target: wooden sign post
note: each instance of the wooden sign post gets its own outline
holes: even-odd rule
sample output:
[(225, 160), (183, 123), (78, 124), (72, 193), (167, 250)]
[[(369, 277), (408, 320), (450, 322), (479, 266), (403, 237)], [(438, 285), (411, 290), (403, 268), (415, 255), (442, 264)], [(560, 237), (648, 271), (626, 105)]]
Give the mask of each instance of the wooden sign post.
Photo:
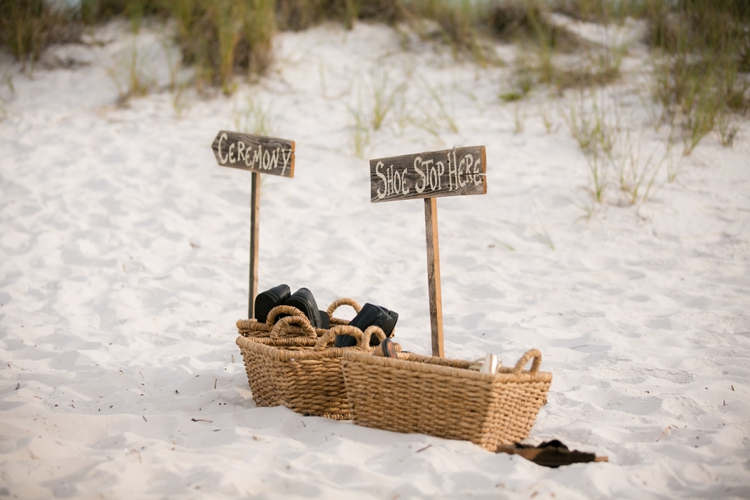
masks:
[(259, 173), (275, 175), (292, 178), (294, 176), (295, 142), (286, 140), (220, 130), (212, 144), (212, 148), (218, 164), (222, 166), (252, 171), (251, 192), (249, 289), (248, 318), (254, 317), (253, 304), (257, 294), (258, 270), (260, 187)]
[(476, 146), (440, 151), (370, 160), (371, 203), (400, 200), (424, 198), (428, 281), (433, 356), (444, 357), (438, 233), (437, 197), (448, 196), (486, 194), (486, 151), (484, 146)]

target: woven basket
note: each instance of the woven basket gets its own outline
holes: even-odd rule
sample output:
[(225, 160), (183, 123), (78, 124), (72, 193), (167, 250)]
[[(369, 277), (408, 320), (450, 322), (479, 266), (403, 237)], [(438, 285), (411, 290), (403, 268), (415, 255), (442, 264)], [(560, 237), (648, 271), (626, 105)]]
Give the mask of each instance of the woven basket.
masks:
[[(268, 340), (258, 341), (241, 337), (236, 340), (246, 357), (255, 362), (248, 367), (248, 378), (255, 377), (256, 386), (262, 381), (257, 400), (255, 390), (253, 394), (256, 403), (272, 401), (276, 404), (283, 404), (297, 413), (320, 416), (338, 420), (350, 419), (351, 415), (341, 367), (341, 357), (346, 351), (370, 352), (369, 341), (372, 334), (383, 340), (385, 336), (380, 328), (372, 326), (363, 331), (348, 325), (336, 325), (319, 338), (314, 346), (307, 345), (308, 340), (296, 338), (277, 338), (292, 326), (301, 327), (309, 340), (316, 334), (305, 317), (292, 316), (281, 319), (274, 327)], [(355, 347), (342, 348), (330, 347), (337, 335), (352, 335), (358, 341)]]
[[(267, 364), (268, 357), (260, 355), (257, 351), (246, 348), (250, 342), (276, 346), (280, 348), (289, 347), (314, 347), (317, 342), (319, 336), (325, 334), (328, 330), (315, 328), (313, 334), (294, 324), (289, 324), (272, 338), (271, 334), (279, 316), (285, 314), (306, 319), (305, 315), (300, 310), (290, 306), (281, 305), (272, 309), (269, 313), (265, 323), (258, 322), (256, 319), (240, 320), (236, 323), (239, 335), (236, 342), (242, 354), (246, 373), (256, 406), (277, 406), (282, 404), (279, 390), (275, 382), (276, 378), (270, 375), (270, 368)], [(362, 308), (354, 299), (342, 298), (336, 300), (328, 307), (327, 311), (331, 325), (339, 325), (348, 324), (348, 320), (333, 317), (333, 313), (342, 305), (349, 305), (358, 313)]]
[[(489, 450), (495, 451), (497, 446), (517, 443), (528, 436), (540, 408), (545, 402), (553, 374), (538, 371), (541, 361), (541, 353), (533, 348), (521, 358), (514, 368), (499, 368), (497, 374), (486, 374), (467, 369), (473, 362), (454, 360), (400, 352), (398, 359), (381, 357), (354, 351), (344, 352), (342, 366), (354, 423), (361, 425), (405, 433), (421, 433), (449, 439), (469, 440)], [(529, 372), (522, 369), (531, 358), (533, 363)]]

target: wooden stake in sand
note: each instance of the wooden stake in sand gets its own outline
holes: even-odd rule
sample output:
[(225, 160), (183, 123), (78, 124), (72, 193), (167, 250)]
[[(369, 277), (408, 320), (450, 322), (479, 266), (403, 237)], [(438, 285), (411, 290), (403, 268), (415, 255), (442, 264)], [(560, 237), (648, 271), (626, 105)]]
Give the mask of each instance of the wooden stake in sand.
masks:
[(219, 131), (212, 144), (212, 148), (218, 165), (252, 171), (251, 190), (250, 244), (249, 296), (248, 307), (248, 318), (254, 317), (253, 305), (254, 299), (257, 294), (258, 272), (260, 185), (260, 173), (292, 178), (294, 176), (295, 142), (289, 140), (266, 137), (227, 131)]
[(437, 197), (449, 196), (487, 194), (486, 173), (486, 151), (484, 146), (474, 146), (454, 149), (370, 160), (371, 199), (372, 203), (400, 200), (424, 198), (428, 281), (433, 356), (444, 357), (443, 341), (442, 306), (438, 238)]

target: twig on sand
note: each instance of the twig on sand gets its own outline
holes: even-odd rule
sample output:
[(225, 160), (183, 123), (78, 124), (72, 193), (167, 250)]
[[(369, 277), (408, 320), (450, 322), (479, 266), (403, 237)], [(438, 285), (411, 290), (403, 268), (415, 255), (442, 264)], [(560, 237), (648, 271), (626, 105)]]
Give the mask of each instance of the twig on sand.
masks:
[(198, 419), (192, 418), (191, 420), (194, 422), (205, 422), (212, 423), (212, 420), (202, 419)]
[(657, 442), (659, 442), (665, 435), (670, 429), (671, 431), (671, 425), (668, 425), (656, 441)]
[(426, 450), (432, 446), (432, 444), (430, 444), (416, 451), (415, 453), (419, 453)]

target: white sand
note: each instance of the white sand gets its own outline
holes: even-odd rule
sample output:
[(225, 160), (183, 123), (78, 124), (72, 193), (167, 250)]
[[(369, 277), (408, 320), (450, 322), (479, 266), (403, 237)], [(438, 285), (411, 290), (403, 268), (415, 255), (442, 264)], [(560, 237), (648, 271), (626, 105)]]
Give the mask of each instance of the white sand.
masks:
[[(675, 182), (667, 183), (667, 162), (657, 176), (658, 189), (644, 204), (623, 205), (613, 185), (601, 205), (592, 202), (585, 159), (561, 118), (577, 96), (545, 101), (543, 90), (518, 105), (504, 104), (496, 96), (509, 85), (510, 68), (479, 69), (382, 26), (359, 24), (352, 33), (330, 26), (279, 35), (275, 71), (254, 86), (242, 85), (232, 98), (199, 99), (188, 89), (178, 118), (172, 92), (157, 92), (117, 109), (117, 92), (105, 69), (128, 45), (115, 24), (96, 32), (107, 44), (54, 48), (44, 57), (48, 64), (89, 62), (69, 68), (38, 67), (31, 79), (5, 55), (0, 69), (11, 76), (15, 91), (2, 87), (7, 115), (0, 127), (0, 498), (216, 498), (248, 496), (302, 498), (750, 498), (750, 222), (750, 131), (745, 123), (733, 148), (722, 147), (712, 133), (681, 164)], [(296, 178), (264, 177), (262, 186), (260, 289), (283, 283), (312, 288), (322, 308), (340, 295), (380, 304), (400, 312), (397, 336), (406, 349), (427, 353), (430, 346), (422, 201), (370, 204), (367, 158), (478, 144), (487, 145), (488, 195), (438, 200), (447, 356), (472, 359), (493, 351), (508, 365), (533, 346), (544, 353), (543, 369), (555, 374), (548, 404), (542, 410), (527, 443), (558, 438), (574, 448), (609, 456), (610, 462), (548, 469), (516, 457), (488, 452), (471, 443), (392, 433), (296, 414), (285, 408), (255, 408), (236, 346), (234, 322), (246, 314), (250, 174), (217, 166), (209, 146), (217, 131), (255, 123), (245, 112), (248, 94), (269, 116), (272, 134), (297, 141)], [(642, 137), (644, 160), (664, 132), (649, 127), (651, 102), (644, 87), (642, 48), (632, 47), (628, 77), (612, 91)], [(352, 108), (368, 108), (374, 84), (386, 75), (390, 90), (406, 81), (405, 100), (390, 112), (361, 159), (354, 156)], [(156, 34), (146, 31), (139, 38), (163, 86), (169, 75)], [(434, 93), (459, 130), (452, 132)], [(514, 114), (523, 120), (524, 132), (514, 133)], [(497, 51), (507, 59), (515, 50), (500, 46)], [(552, 134), (545, 131), (542, 115), (552, 121)], [(581, 205), (596, 208), (589, 221)]]

